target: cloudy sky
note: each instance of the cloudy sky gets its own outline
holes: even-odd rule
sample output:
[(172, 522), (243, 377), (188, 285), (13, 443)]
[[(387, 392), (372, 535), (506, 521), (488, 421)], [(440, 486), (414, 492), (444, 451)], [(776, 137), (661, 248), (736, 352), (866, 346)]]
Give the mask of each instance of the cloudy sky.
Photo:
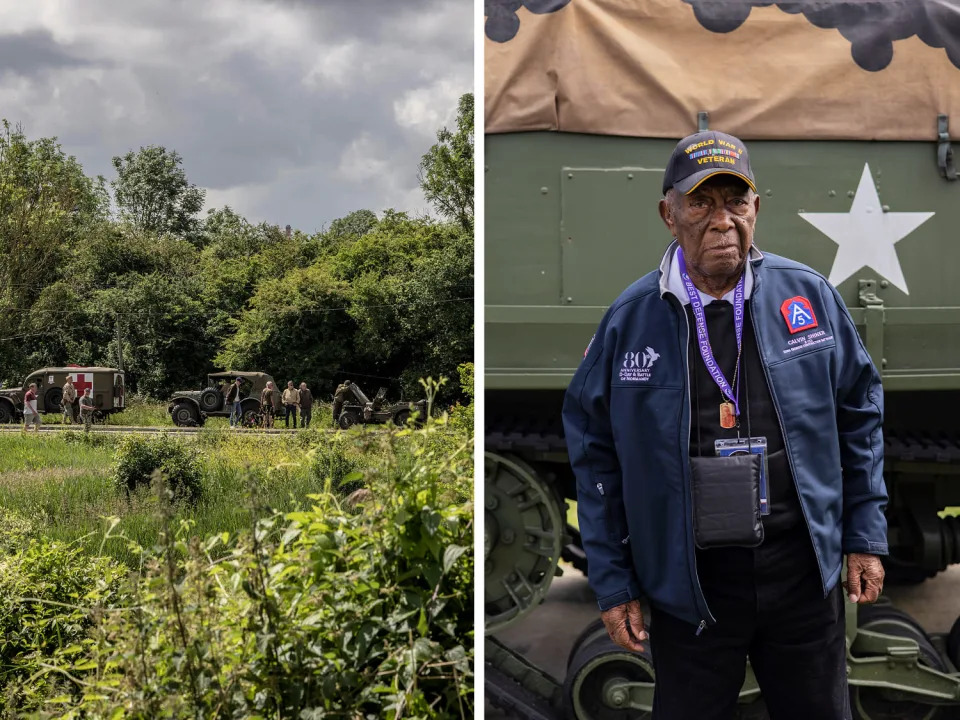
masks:
[(207, 190), (207, 207), (229, 205), (250, 219), (314, 231), (352, 210), (395, 208), (417, 212), (429, 209), (417, 186), (416, 166), (440, 126), (454, 122), (457, 97), (473, 87), (473, 0), (109, 0), (34, 0), (0, 3), (0, 116), (21, 125), (29, 138), (57, 136), (66, 152), (76, 156), (88, 174), (114, 178), (111, 157), (153, 143), (180, 151), (189, 180)]

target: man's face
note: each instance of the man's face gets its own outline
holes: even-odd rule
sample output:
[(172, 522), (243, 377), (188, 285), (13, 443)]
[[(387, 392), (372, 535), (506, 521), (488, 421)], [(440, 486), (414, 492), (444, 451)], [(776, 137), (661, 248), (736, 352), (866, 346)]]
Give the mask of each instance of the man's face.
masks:
[(307, 386), (305, 382), (302, 382), (300, 385), (300, 389), (306, 389)]
[(288, 381), (288, 388), (292, 388), (291, 389), (294, 387), (294, 383), (292, 381)]
[(661, 216), (683, 250), (687, 266), (701, 276), (724, 278), (736, 274), (743, 266), (752, 243), (760, 200), (744, 182), (727, 175), (719, 175), (705, 181), (689, 195), (675, 195), (672, 203), (661, 199), (660, 208)]

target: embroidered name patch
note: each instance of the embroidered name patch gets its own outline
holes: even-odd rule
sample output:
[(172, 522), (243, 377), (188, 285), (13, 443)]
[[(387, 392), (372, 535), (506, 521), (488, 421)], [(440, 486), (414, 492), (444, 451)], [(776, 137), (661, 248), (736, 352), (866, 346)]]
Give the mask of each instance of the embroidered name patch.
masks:
[(800, 296), (796, 296), (783, 301), (780, 310), (789, 331), (792, 334), (812, 329), (818, 327), (818, 323), (810, 301), (804, 297)]

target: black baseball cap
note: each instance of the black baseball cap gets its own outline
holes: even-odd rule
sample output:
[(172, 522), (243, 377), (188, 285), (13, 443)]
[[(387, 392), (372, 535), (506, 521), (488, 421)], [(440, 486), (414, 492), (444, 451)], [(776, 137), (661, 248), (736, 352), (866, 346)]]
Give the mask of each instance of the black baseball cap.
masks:
[(736, 137), (717, 131), (703, 131), (685, 137), (675, 147), (665, 170), (662, 190), (665, 195), (670, 188), (674, 188), (683, 194), (688, 194), (707, 179), (719, 174), (733, 175), (743, 180), (756, 192), (754, 177), (745, 144)]

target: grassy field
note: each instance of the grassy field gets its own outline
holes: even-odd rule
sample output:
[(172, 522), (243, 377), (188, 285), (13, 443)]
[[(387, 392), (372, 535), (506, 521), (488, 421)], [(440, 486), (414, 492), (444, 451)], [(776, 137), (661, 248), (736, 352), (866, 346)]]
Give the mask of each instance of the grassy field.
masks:
[[(115, 426), (161, 427), (174, 425), (167, 409), (168, 403), (134, 397), (129, 398), (123, 411), (107, 416), (105, 424)], [(325, 427), (331, 424), (332, 406), (315, 403), (310, 427), (317, 425)], [(210, 417), (204, 427), (219, 428), (229, 427), (229, 419), (225, 417)], [(59, 425), (63, 423), (63, 415), (56, 413), (46, 413), (41, 416), (43, 423), (50, 425)], [(283, 420), (281, 417), (276, 423), (277, 427), (283, 427)]]
[[(139, 558), (128, 546), (129, 539), (149, 548), (158, 541), (161, 523), (157, 495), (145, 487), (128, 496), (113, 480), (117, 437), (96, 435), (85, 437), (79, 432), (62, 435), (16, 435), (0, 437), (0, 506), (31, 521), (50, 539), (78, 543), (90, 553), (109, 555), (133, 567)], [(383, 461), (382, 437), (368, 433), (328, 434), (309, 430), (281, 437), (238, 436), (222, 429), (205, 428), (195, 442), (201, 454), (203, 493), (195, 505), (179, 504), (176, 517), (191, 520), (199, 537), (248, 528), (251, 522), (251, 507), (254, 496), (260, 506), (285, 511), (307, 502), (306, 495), (322, 490), (328, 476), (339, 479), (352, 470), (363, 472)]]

